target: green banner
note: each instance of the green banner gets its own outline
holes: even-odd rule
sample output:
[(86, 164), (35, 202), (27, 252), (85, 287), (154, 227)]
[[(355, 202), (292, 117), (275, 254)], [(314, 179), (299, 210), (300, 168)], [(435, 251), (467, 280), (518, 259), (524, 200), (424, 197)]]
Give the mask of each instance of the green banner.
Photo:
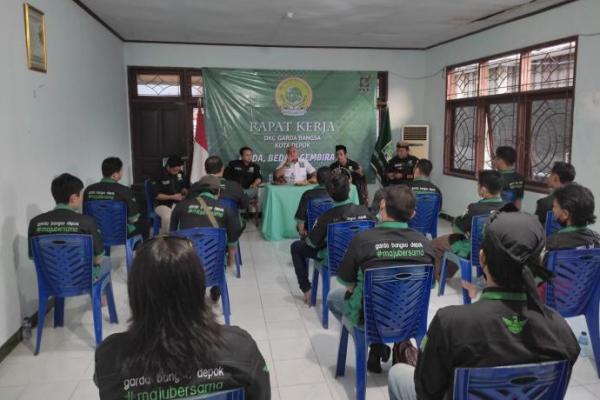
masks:
[(293, 145), (299, 149), (300, 158), (307, 160), (316, 168), (335, 162), (335, 145), (343, 144), (347, 147), (349, 158), (355, 160), (367, 171), (371, 171), (370, 160), (376, 139), (376, 103), (377, 73), (372, 71), (358, 72), (211, 69), (203, 69), (205, 96), (205, 124), (210, 154), (220, 155), (225, 162), (237, 158), (240, 147), (249, 146), (255, 151), (255, 161), (261, 165), (265, 179), (285, 157), (286, 148)]

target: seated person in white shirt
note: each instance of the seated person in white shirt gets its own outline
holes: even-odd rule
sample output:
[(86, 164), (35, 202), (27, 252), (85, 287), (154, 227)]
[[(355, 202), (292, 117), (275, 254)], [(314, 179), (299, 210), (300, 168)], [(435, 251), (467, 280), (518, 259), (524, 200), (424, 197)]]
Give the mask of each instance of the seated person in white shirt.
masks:
[(316, 170), (308, 161), (299, 159), (298, 149), (292, 145), (291, 147), (287, 148), (286, 154), (286, 158), (277, 168), (274, 174), (275, 181), (279, 181), (283, 180), (287, 183), (303, 184), (316, 183)]

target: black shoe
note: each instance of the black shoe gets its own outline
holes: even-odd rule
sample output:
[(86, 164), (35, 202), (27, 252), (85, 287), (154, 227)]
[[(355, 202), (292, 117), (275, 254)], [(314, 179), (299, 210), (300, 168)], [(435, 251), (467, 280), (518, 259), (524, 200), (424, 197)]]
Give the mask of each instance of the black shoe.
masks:
[(367, 365), (367, 371), (375, 373), (382, 373), (381, 361), (385, 362), (389, 361), (391, 354), (391, 349), (387, 345), (383, 344), (372, 344), (370, 348)]
[(210, 294), (211, 300), (215, 303), (219, 301), (221, 295), (220, 288), (217, 286), (215, 286), (210, 288)]

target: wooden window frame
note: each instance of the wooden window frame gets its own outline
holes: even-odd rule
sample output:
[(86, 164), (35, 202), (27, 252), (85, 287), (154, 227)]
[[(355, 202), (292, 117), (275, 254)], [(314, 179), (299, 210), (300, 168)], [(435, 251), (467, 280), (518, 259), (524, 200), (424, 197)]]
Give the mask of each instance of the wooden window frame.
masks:
[[(479, 63), (479, 72), (477, 96), (455, 99), (448, 99), (450, 88), (450, 74), (446, 74), (444, 149), (444, 174), (461, 178), (476, 180), (478, 172), (485, 167), (485, 156), (486, 116), (486, 111), (489, 103), (498, 102), (517, 102), (517, 119), (516, 148), (518, 156), (515, 169), (525, 177), (525, 189), (533, 192), (547, 193), (547, 188), (545, 183), (530, 179), (528, 169), (531, 161), (529, 155), (530, 134), (529, 129), (530, 113), (529, 106), (531, 99), (540, 100), (571, 97), (571, 119), (574, 115), (576, 75), (579, 44), (578, 37), (568, 37), (534, 45), (452, 65), (447, 67), (445, 71), (450, 71), (454, 68)], [(535, 90), (524, 90), (528, 85), (528, 55), (530, 51), (570, 42), (575, 42), (574, 49), (573, 86)], [(454, 130), (454, 107), (458, 104), (474, 104), (476, 108), (475, 136), (474, 140), (475, 152), (475, 172), (457, 170), (453, 168)], [(520, 70), (517, 91), (501, 94), (481, 95), (482, 68), (488, 61), (518, 53), (520, 56)], [(573, 121), (571, 120), (568, 144), (567, 162), (571, 162), (573, 131)]]

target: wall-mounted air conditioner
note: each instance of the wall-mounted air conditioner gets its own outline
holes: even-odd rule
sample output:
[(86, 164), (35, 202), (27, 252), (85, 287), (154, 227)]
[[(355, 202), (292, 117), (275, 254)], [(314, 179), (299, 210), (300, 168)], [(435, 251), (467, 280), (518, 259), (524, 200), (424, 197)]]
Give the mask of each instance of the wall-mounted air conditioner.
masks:
[(423, 158), (429, 159), (429, 125), (407, 125), (402, 128), (402, 140), (410, 143), (410, 154), (415, 156), (420, 159)]

